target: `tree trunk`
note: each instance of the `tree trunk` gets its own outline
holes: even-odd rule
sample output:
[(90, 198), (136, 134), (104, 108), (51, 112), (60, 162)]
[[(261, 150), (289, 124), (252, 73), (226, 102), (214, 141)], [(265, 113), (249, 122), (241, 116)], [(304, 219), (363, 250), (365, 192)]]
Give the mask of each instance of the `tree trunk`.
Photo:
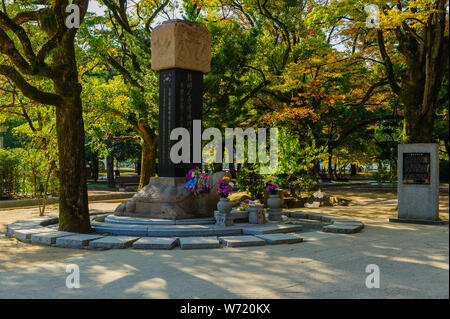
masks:
[(350, 172), (350, 176), (352, 177), (357, 175), (357, 164), (351, 164)]
[(403, 84), (400, 96), (401, 99), (404, 104), (404, 112), (403, 143), (427, 143), (431, 141), (433, 130), (435, 114), (435, 108), (433, 107), (428, 108), (427, 112), (421, 116), (422, 103), (424, 99), (424, 91), (425, 79), (424, 66), (420, 64), (414, 67), (410, 67), (407, 71), (402, 80)]
[(156, 175), (156, 148), (153, 142), (149, 136), (147, 139), (150, 138), (150, 141), (144, 142), (142, 144), (142, 150), (141, 169), (140, 179), (139, 190), (146, 186), (150, 182), (150, 178)]
[(59, 172), (59, 230), (63, 231), (85, 233), (91, 232), (90, 218), (89, 214), (86, 169), (85, 154), (85, 136), (81, 95), (82, 88), (78, 80), (78, 73), (75, 52), (74, 38), (68, 37), (63, 39), (59, 45), (58, 50), (59, 54), (54, 53), (53, 58), (56, 64), (64, 66), (59, 77), (54, 83), (56, 93), (62, 97), (64, 104), (56, 108), (56, 128), (58, 140)]
[(91, 163), (92, 179), (96, 182), (97, 182), (99, 174), (99, 161), (98, 154), (97, 152), (93, 152), (91, 158)]
[(58, 107), (56, 110), (56, 126), (58, 138), (59, 164), (59, 179), (60, 183), (59, 200), (59, 230), (63, 231), (85, 233), (91, 232), (88, 203), (88, 198), (86, 180), (86, 170), (84, 144), (84, 125), (82, 115), (82, 106), (80, 96), (67, 100), (67, 107)]
[(237, 175), (235, 165), (234, 163), (229, 163), (229, 167), (230, 173), (233, 179), (236, 179), (237, 177)]
[(140, 157), (135, 159), (135, 173), (140, 176), (141, 174), (142, 157), (142, 150), (141, 153)]
[[(58, 140), (59, 176), (59, 230), (73, 232), (87, 233), (91, 231), (88, 204), (88, 197), (86, 181), (86, 167), (84, 141), (85, 136), (82, 112), (81, 87), (78, 76), (74, 41), (78, 28), (67, 28), (64, 22), (67, 16), (66, 7), (70, 1), (38, 1), (45, 7), (35, 11), (27, 12), (27, 15), (34, 24), (47, 33), (48, 41), (39, 45), (40, 49), (34, 52), (32, 43), (37, 44), (32, 37), (37, 38), (35, 33), (27, 34), (28, 27), (21, 26), (9, 18), (6, 12), (4, 0), (3, 9), (0, 13), (0, 50), (2, 57), (2, 62), (0, 66), (0, 74), (5, 75), (21, 90), (24, 95), (37, 103), (56, 106), (56, 129)], [(27, 73), (36, 80), (47, 78), (53, 82), (54, 93), (44, 92), (29, 84), (26, 79), (22, 77), (20, 73)], [(79, 17), (81, 23), (88, 8), (89, 0), (80, 0), (75, 2), (79, 10)], [(4, 31), (5, 27), (16, 34), (22, 44), (22, 49), (16, 50), (14, 43)], [(51, 28), (44, 26), (43, 20), (48, 21), (54, 21)], [(6, 56), (8, 65), (2, 64)], [(41, 15), (44, 9), (45, 19)], [(22, 50), (25, 55), (21, 56)], [(16, 68), (10, 65), (14, 64)], [(38, 18), (39, 22), (35, 23)]]
[(330, 179), (333, 179), (332, 168), (332, 154), (330, 151), (328, 158), (328, 174)]
[(108, 155), (107, 158), (107, 163), (106, 167), (107, 175), (108, 187), (111, 188), (115, 188), (114, 171), (114, 158), (112, 155)]

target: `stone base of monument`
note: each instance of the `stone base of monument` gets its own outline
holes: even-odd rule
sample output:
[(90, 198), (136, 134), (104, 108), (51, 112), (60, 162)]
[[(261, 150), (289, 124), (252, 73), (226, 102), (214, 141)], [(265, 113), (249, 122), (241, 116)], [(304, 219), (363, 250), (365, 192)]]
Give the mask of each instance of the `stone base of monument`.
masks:
[(430, 225), (444, 225), (448, 224), (448, 221), (437, 219), (439, 220), (422, 220), (418, 219), (398, 218), (390, 218), (389, 220), (390, 222), (403, 223), (421, 224)]
[(233, 226), (233, 215), (232, 217), (231, 213), (222, 213), (218, 211), (215, 211), (214, 214), (215, 220), (216, 218), (216, 224), (214, 225), (221, 226)]
[[(248, 210), (243, 210), (243, 211), (235, 209), (231, 209), (233, 210), (230, 213), (230, 217), (231, 215), (232, 222), (243, 223), (247, 223), (248, 221), (248, 217), (249, 213)], [(214, 217), (217, 221), (217, 214), (219, 214), (219, 213), (216, 209), (214, 212)]]
[(281, 221), (282, 219), (282, 208), (277, 208), (279, 209), (269, 209), (267, 210), (268, 214), (268, 220), (271, 221)]
[(196, 197), (185, 189), (185, 177), (152, 177), (147, 185), (134, 195), (131, 201), (121, 203), (115, 210), (114, 215), (121, 216), (172, 219), (172, 220), (181, 219), (212, 217), (216, 208), (220, 196), (216, 194), (218, 181), (225, 176), (229, 176), (229, 173), (223, 172), (217, 172), (212, 175), (213, 186), (208, 193), (202, 194)]

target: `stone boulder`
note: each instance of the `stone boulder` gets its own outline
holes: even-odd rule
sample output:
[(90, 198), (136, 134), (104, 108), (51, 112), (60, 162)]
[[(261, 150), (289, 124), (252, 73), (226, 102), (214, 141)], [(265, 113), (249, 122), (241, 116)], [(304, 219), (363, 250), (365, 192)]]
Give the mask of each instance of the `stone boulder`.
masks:
[(217, 172), (212, 175), (213, 186), (208, 193), (202, 194), (195, 198), (192, 193), (187, 191), (184, 186), (186, 181), (184, 177), (152, 177), (148, 185), (141, 189), (138, 193), (133, 196), (132, 200), (122, 203), (117, 207), (114, 214), (118, 216), (144, 217), (151, 218), (180, 219), (208, 217), (212, 217), (216, 209), (219, 196), (217, 193), (218, 187), (218, 181), (225, 176), (231, 176), (226, 172)]
[(305, 204), (305, 207), (310, 208), (315, 208), (327, 206), (332, 206), (332, 204), (330, 198), (331, 196), (319, 190), (314, 193), (310, 196)]
[(336, 196), (332, 196), (320, 190), (312, 194), (307, 200), (304, 206), (308, 208), (314, 208), (330, 206), (348, 206), (351, 201), (351, 200), (340, 198)]

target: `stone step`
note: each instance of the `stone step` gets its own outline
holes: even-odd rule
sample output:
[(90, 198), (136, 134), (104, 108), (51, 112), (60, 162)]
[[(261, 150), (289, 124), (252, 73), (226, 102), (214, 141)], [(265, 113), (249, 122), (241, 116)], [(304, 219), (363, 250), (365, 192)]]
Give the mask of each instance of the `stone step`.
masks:
[(15, 229), (12, 234), (15, 238), (21, 241), (26, 242), (30, 241), (32, 234), (45, 233), (57, 231), (54, 229), (42, 227), (38, 227), (40, 228), (19, 229)]
[(219, 236), (252, 235), (274, 233), (284, 233), (300, 231), (303, 227), (300, 225), (283, 225), (270, 223), (262, 225), (250, 224), (237, 224), (233, 226), (199, 225), (138, 225), (114, 224), (99, 222), (92, 222), (91, 225), (97, 234), (106, 234), (141, 237), (194, 237)]
[(76, 235), (60, 237), (56, 239), (56, 246), (62, 247), (73, 248), (82, 248), (88, 245), (90, 241), (98, 239), (105, 237), (101, 235), (81, 234), (76, 234)]
[(356, 225), (340, 223), (334, 223), (334, 224), (322, 227), (324, 228), (321, 230), (325, 232), (336, 233), (350, 234), (358, 232), (364, 227), (361, 225)]
[(133, 243), (132, 247), (135, 249), (157, 249), (168, 250), (173, 248), (177, 246), (178, 244), (178, 238), (164, 237), (143, 237)]
[(93, 248), (110, 249), (124, 249), (130, 247), (133, 243), (139, 239), (139, 237), (121, 236), (107, 236), (102, 238), (90, 241), (89, 242), (89, 247)]
[(105, 218), (105, 223), (117, 224), (138, 225), (162, 225), (160, 226), (167, 225), (200, 225), (215, 224), (215, 219), (211, 217), (205, 218), (199, 218), (185, 219), (173, 220), (157, 218), (143, 218), (139, 217), (119, 216), (110, 215)]
[(175, 220), (175, 225), (202, 225), (215, 224), (216, 222), (215, 218), (214, 218), (208, 217), (210, 218), (201, 218), (185, 219)]
[(227, 226), (219, 226), (193, 225), (177, 225), (170, 227), (159, 227), (153, 226), (148, 228), (148, 237), (184, 237), (207, 236), (216, 236), (237, 235), (242, 234), (242, 228), (233, 226), (225, 227)]
[(181, 249), (197, 249), (216, 248), (220, 248), (220, 244), (218, 239), (215, 237), (186, 237), (182, 238), (179, 238), (179, 241)]
[(331, 238), (335, 238), (343, 235), (336, 234), (334, 233), (324, 232), (321, 230), (319, 231), (309, 232), (303, 233), (302, 232), (301, 237), (303, 237), (303, 241), (306, 242), (319, 240)]
[(255, 236), (257, 237), (264, 240), (265, 241), (269, 244), (273, 245), (274, 244), (287, 244), (298, 243), (303, 241), (303, 238), (297, 235), (288, 234), (284, 233), (273, 233), (269, 234), (257, 235)]
[(175, 225), (175, 221), (174, 220), (147, 218), (134, 217), (109, 215), (105, 219), (105, 223), (118, 224), (144, 225)]
[(230, 247), (239, 247), (258, 246), (262, 246), (266, 244), (266, 242), (262, 239), (258, 238), (254, 236), (228, 236), (226, 237), (220, 237), (219, 240), (223, 245)]
[(95, 232), (101, 234), (107, 233), (107, 234), (127, 236), (143, 237), (147, 236), (148, 230), (148, 226), (144, 225), (138, 225), (116, 224), (112, 224), (97, 222), (92, 222), (91, 225)]
[(242, 227), (242, 230), (243, 234), (250, 235), (260, 235), (265, 234), (282, 233), (286, 233), (299, 231), (303, 230), (301, 225), (277, 225), (279, 224), (272, 225), (268, 224), (270, 225), (252, 226)]
[(62, 237), (76, 235), (76, 233), (70, 232), (58, 231), (54, 231), (52, 232), (44, 233), (32, 234), (31, 237), (31, 242), (34, 243), (49, 245), (53, 245), (56, 243), (56, 239), (60, 237)]

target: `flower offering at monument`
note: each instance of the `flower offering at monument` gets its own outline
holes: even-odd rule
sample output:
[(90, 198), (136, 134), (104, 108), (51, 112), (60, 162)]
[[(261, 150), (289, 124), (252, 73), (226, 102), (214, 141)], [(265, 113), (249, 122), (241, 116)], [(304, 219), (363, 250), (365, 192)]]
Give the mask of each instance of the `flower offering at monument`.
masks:
[(234, 184), (231, 182), (229, 177), (226, 176), (219, 180), (218, 187), (218, 189), (217, 194), (218, 194), (222, 197), (227, 198), (233, 192), (233, 188)]
[(202, 172), (198, 165), (195, 169), (191, 169), (186, 176), (186, 181), (185, 188), (190, 192), (197, 196), (202, 193), (208, 193), (210, 189), (211, 189), (213, 185), (212, 178), (212, 174)]

